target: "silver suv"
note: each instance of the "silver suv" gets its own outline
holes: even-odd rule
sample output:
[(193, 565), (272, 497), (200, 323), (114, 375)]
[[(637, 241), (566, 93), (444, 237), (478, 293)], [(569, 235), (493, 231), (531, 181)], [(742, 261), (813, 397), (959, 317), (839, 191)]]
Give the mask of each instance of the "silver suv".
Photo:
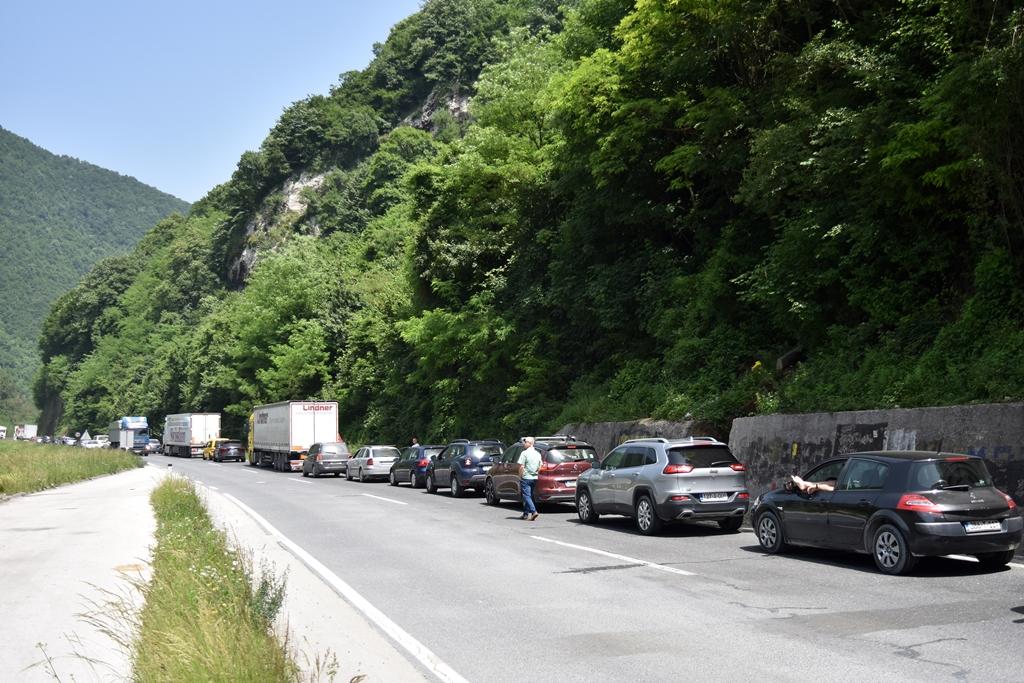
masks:
[(618, 514), (634, 517), (638, 530), (645, 535), (657, 534), (665, 522), (676, 521), (715, 520), (723, 531), (739, 530), (749, 505), (745, 466), (737, 461), (726, 444), (710, 437), (695, 436), (682, 439), (651, 438), (626, 441), (608, 454), (601, 463), (580, 474), (575, 497), (579, 519), (584, 523), (593, 523), (603, 514)]

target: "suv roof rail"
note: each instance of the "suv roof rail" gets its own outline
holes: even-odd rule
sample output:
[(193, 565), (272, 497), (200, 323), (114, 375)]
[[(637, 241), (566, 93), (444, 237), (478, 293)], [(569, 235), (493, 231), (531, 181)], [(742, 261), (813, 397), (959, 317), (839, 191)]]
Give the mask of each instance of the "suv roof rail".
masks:
[(668, 443), (669, 439), (662, 437), (646, 437), (644, 438), (630, 439), (623, 442), (623, 444), (641, 442), (653, 442)]
[(469, 443), (469, 440), (464, 438), (459, 438), (461, 439), (454, 439), (449, 443)]
[(536, 441), (574, 441), (578, 440), (576, 436), (572, 435), (560, 434), (553, 435), (543, 436), (538, 436), (534, 437)]

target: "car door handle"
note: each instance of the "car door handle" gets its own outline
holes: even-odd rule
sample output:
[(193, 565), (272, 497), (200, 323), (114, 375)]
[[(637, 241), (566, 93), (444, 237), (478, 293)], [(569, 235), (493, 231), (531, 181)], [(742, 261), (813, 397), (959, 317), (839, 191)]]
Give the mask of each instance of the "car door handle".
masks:
[(638, 473), (633, 473), (629, 476), (634, 479), (638, 477)]
[(868, 507), (871, 505), (871, 501), (862, 499), (862, 500), (858, 501), (857, 506), (860, 507)]

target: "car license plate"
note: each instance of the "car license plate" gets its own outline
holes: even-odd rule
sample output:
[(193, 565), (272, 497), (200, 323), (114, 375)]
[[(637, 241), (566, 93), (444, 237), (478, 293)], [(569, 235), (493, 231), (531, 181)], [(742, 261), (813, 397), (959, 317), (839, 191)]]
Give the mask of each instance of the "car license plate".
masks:
[(975, 533), (984, 532), (999, 531), (1003, 528), (999, 521), (984, 521), (982, 522), (964, 522), (964, 526), (966, 533)]
[(703, 502), (724, 502), (728, 500), (730, 494), (724, 493), (706, 493), (700, 495), (700, 500)]
[(570, 488), (575, 488), (576, 486), (577, 481), (575, 480), (567, 480), (563, 482), (565, 487)]

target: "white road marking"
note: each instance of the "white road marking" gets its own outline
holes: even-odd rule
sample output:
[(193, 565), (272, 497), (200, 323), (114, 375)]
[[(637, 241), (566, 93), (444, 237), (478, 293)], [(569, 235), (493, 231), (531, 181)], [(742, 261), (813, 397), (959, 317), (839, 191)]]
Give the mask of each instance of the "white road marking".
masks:
[(692, 576), (696, 575), (695, 573), (644, 560), (638, 559), (585, 546), (573, 544), (538, 536), (529, 536), (533, 539), (600, 555), (624, 561), (633, 564), (642, 565), (657, 570), (679, 575)]
[(370, 497), (376, 499), (401, 505), (408, 505), (408, 503), (392, 499), (371, 494), (364, 493), (363, 496)]
[(418, 661), (441, 680), (447, 683), (469, 683), (424, 645), (395, 623), (354, 589), (315, 558), (280, 532), (253, 510), (229, 494), (222, 494), (248, 514), (269, 534), (276, 537), (279, 543), (296, 557), (373, 622), (387, 635), (407, 651)]
[(309, 484), (313, 483), (302, 479), (287, 479), (287, 481), (290, 481), (294, 483)]

